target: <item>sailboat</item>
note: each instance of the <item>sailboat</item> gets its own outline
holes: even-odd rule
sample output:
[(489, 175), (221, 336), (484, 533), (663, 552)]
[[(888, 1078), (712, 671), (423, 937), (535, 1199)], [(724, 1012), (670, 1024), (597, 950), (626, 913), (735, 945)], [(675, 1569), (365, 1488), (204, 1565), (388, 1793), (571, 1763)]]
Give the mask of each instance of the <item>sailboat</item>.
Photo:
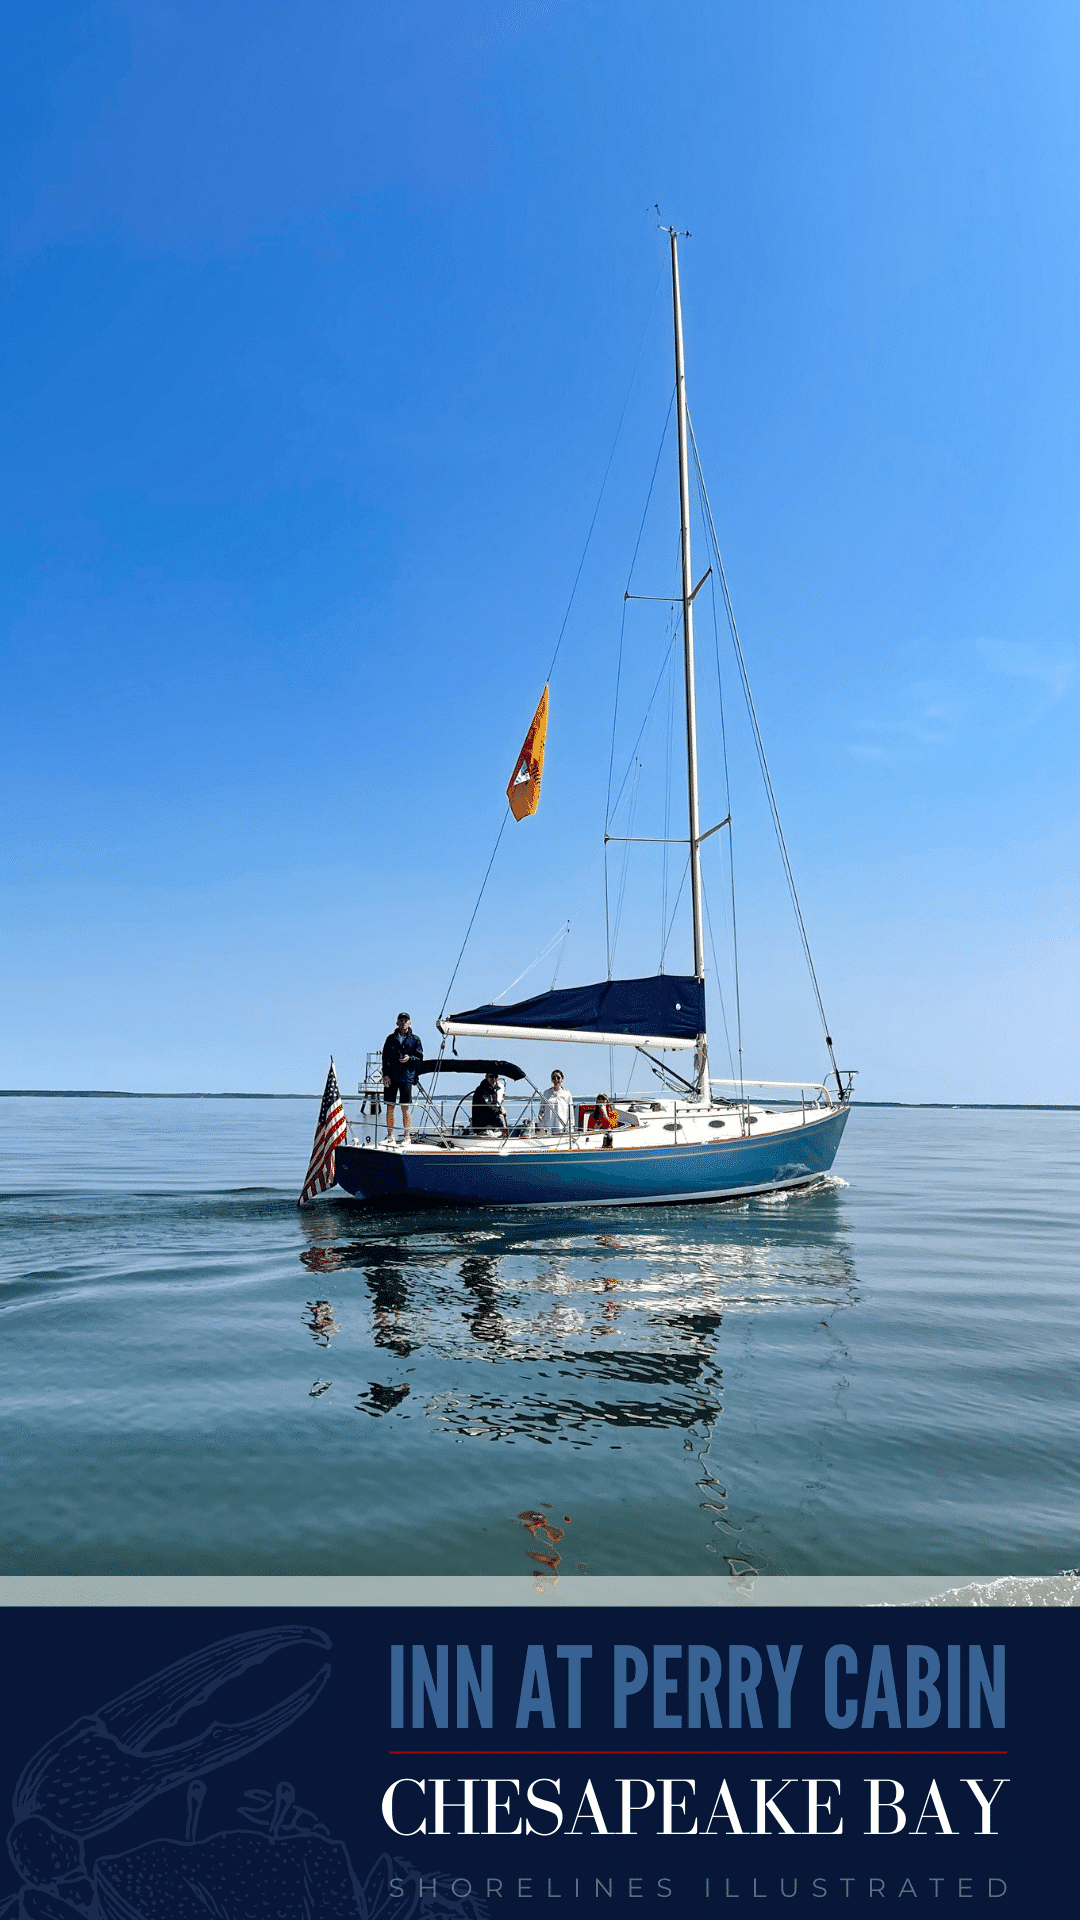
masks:
[[(597, 1207), (726, 1200), (808, 1186), (825, 1178), (831, 1167), (849, 1116), (853, 1072), (837, 1068), (831, 1036), (825, 1031), (833, 1083), (718, 1081), (710, 1078), (706, 1013), (701, 846), (724, 822), (701, 832), (694, 660), (694, 587), (691, 560), (689, 448), (677, 234), (670, 228), (681, 537), (681, 605), (685, 695), (690, 899), (693, 931), (693, 973), (607, 980), (579, 987), (554, 989), (508, 1006), (497, 1001), (438, 1018), (445, 1051), (420, 1069), (421, 1077), (492, 1071), (517, 1081), (527, 1076), (510, 1062), (446, 1057), (445, 1038), (634, 1047), (647, 1057), (672, 1050), (693, 1056), (692, 1078), (656, 1062), (672, 1097), (624, 1096), (613, 1101), (616, 1120), (598, 1127), (592, 1107), (571, 1109), (564, 1131), (538, 1133), (529, 1119), (497, 1129), (444, 1124), (427, 1101), (436, 1123), (404, 1144), (380, 1143), (376, 1137), (337, 1148), (336, 1183), (350, 1194), (372, 1201), (542, 1207)], [(378, 1125), (378, 1092), (369, 1106)]]

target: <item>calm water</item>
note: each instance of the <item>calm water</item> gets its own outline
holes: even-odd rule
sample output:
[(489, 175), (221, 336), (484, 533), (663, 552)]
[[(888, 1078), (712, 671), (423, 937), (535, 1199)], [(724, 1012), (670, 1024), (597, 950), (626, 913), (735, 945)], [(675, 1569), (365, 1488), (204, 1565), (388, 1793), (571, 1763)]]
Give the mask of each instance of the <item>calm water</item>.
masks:
[(336, 1194), (300, 1214), (293, 1201), (309, 1155), (317, 1102), (0, 1098), (4, 1509), (2, 1572), (527, 1573), (559, 1558), (563, 1571), (726, 1574), (731, 1564), (773, 1573), (1048, 1573), (1076, 1564), (1077, 1113), (855, 1110), (831, 1184), (811, 1194), (731, 1205), (574, 1215), (376, 1215)]

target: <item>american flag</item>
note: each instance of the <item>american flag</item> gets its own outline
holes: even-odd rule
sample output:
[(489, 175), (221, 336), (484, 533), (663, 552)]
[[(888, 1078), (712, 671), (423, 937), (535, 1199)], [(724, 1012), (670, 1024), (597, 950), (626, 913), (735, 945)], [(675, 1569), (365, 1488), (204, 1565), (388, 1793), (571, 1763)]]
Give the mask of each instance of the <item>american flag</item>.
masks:
[(304, 1186), (298, 1201), (298, 1205), (324, 1191), (334, 1184), (336, 1150), (347, 1140), (347, 1122), (338, 1084), (332, 1056), (323, 1097), (310, 1160)]

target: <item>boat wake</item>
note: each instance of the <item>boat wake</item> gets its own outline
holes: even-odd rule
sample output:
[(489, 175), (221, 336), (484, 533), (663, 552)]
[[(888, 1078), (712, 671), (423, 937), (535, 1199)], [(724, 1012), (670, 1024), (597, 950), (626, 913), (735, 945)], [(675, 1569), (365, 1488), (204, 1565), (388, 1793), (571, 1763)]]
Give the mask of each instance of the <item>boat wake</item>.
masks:
[(763, 1209), (779, 1209), (812, 1203), (824, 1194), (831, 1194), (847, 1188), (850, 1184), (841, 1177), (830, 1174), (825, 1174), (808, 1185), (783, 1189), (772, 1193), (751, 1196), (742, 1204), (746, 1211), (757, 1211)]
[(1009, 1576), (983, 1581), (974, 1581), (931, 1596), (921, 1604), (928, 1606), (947, 1607), (1038, 1607), (1055, 1606), (1080, 1607), (1080, 1572), (1071, 1568), (1050, 1576)]

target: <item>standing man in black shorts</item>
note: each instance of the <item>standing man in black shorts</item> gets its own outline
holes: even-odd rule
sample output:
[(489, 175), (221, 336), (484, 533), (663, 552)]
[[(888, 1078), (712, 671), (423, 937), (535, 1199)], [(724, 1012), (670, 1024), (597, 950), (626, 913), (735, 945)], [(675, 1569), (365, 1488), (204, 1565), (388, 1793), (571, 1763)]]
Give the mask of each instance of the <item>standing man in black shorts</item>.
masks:
[(411, 1029), (410, 1014), (402, 1012), (398, 1014), (395, 1028), (386, 1038), (382, 1051), (383, 1086), (386, 1103), (386, 1141), (393, 1142), (394, 1132), (395, 1103), (400, 1101), (402, 1117), (402, 1144), (410, 1142), (412, 1084), (416, 1068), (423, 1057), (423, 1043)]

